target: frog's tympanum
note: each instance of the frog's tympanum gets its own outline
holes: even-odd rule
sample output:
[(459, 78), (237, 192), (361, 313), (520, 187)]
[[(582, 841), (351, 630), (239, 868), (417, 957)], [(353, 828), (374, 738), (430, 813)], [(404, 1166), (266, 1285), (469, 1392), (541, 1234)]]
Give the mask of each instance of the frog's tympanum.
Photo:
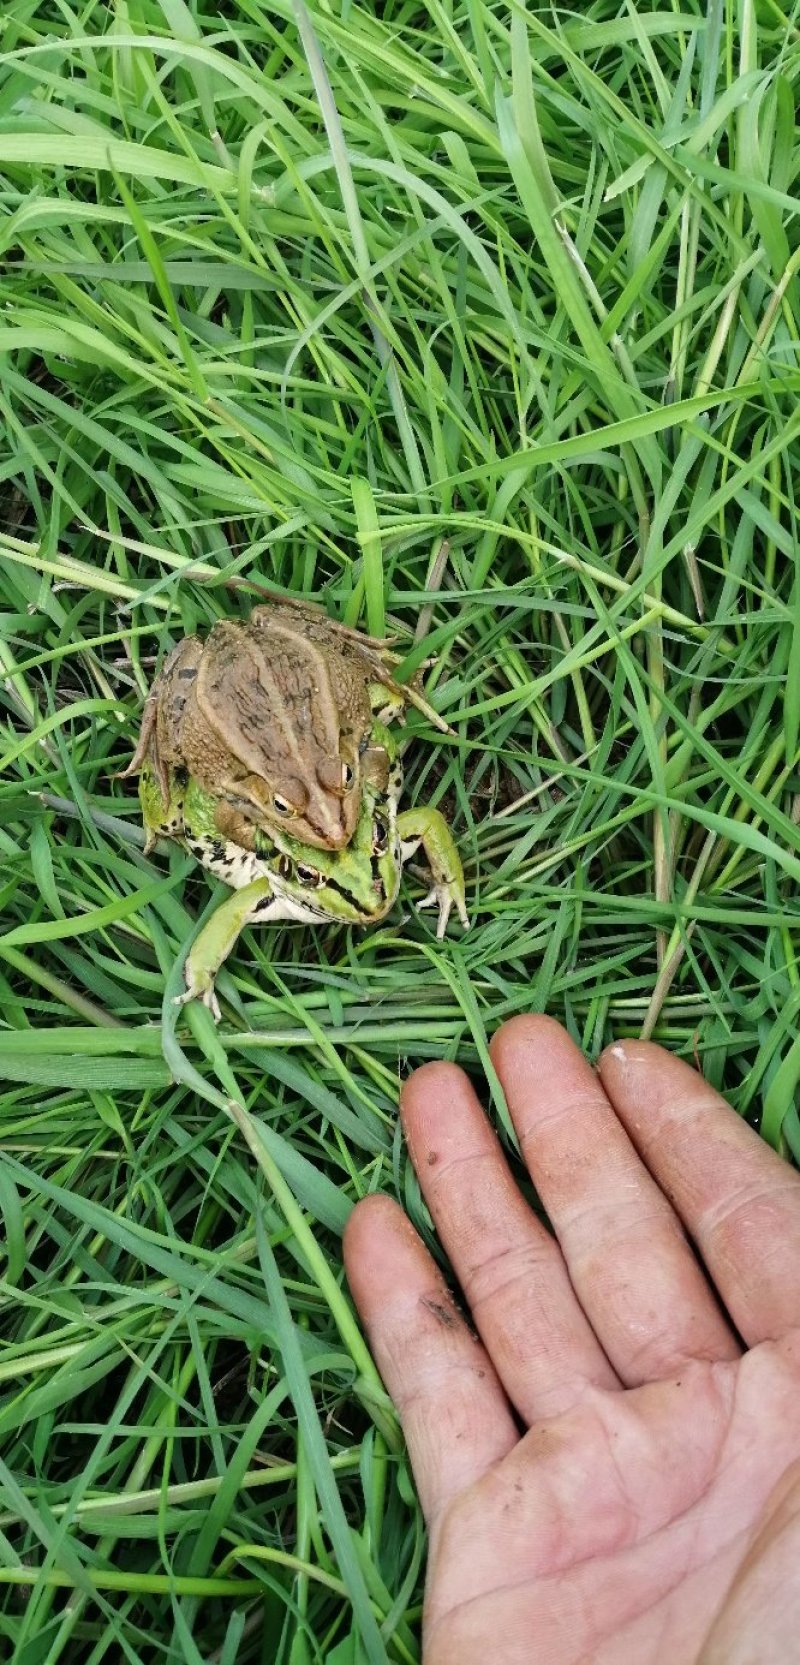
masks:
[(422, 844), (434, 884), (420, 906), (439, 905), (438, 936), (444, 935), (452, 905), (467, 928), (463, 870), (450, 831), (438, 809), (398, 810), (403, 775), (392, 724), (402, 720), (406, 704), (415, 703), (442, 728), (442, 722), (412, 686), (399, 686), (392, 677), (394, 658), (384, 643), (339, 625), (310, 604), (279, 602), (257, 607), (247, 621), (225, 620), (216, 623), (204, 643), (194, 636), (183, 639), (168, 658), (149, 695), (137, 750), (126, 773), (140, 772), (140, 794), (149, 849), (159, 835), (176, 839), (234, 891), (197, 937), (186, 962), (186, 1000), (199, 995), (218, 1018), (214, 976), (246, 925), (281, 921), (368, 924), (384, 918), (397, 897), (402, 863)]

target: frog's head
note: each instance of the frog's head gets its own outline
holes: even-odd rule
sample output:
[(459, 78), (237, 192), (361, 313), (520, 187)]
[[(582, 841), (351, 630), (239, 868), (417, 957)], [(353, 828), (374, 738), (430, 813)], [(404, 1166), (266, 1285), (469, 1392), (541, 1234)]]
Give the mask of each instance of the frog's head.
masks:
[[(319, 849), (285, 836), (270, 839), (272, 880), (276, 893), (303, 910), (304, 915), (324, 921), (363, 924), (382, 918), (394, 902), (399, 885), (400, 855), (388, 823), (375, 809), (367, 792), (351, 843), (339, 851)], [(280, 852), (274, 855), (276, 841)]]
[(233, 758), (217, 779), (218, 795), (261, 830), (272, 833), (280, 827), (294, 842), (320, 850), (341, 851), (350, 842), (358, 817), (362, 787), (360, 759), (356, 748), (346, 736), (340, 738), (338, 756), (323, 755), (313, 760), (306, 755), (304, 774), (294, 772), (290, 763), (269, 757), (261, 772), (253, 768), (241, 773), (239, 759)]

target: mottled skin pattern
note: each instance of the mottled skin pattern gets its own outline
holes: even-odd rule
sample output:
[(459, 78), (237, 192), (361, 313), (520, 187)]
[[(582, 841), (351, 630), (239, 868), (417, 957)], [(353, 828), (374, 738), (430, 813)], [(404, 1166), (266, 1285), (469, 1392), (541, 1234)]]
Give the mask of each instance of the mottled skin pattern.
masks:
[[(161, 835), (178, 840), (210, 873), (238, 892), (264, 880), (270, 886), (268, 900), (288, 904), (285, 915), (273, 911), (270, 917), (324, 921), (336, 918), (348, 923), (363, 924), (382, 919), (396, 900), (403, 857), (396, 808), (403, 779), (398, 757), (392, 755), (385, 781), (365, 784), (360, 813), (350, 844), (345, 852), (312, 850), (283, 829), (272, 834), (251, 825), (247, 828), (248, 847), (227, 835), (220, 827), (220, 806), (217, 799), (180, 769), (173, 773), (169, 798), (164, 800), (159, 782), (149, 765), (141, 771), (140, 796), (150, 841)], [(388, 731), (378, 729), (387, 751), (395, 745)], [(255, 914), (263, 916), (264, 909), (258, 905)]]
[(228, 805), (232, 813), (259, 826), (288, 827), (294, 838), (319, 849), (343, 849), (350, 841), (359, 815), (364, 782), (375, 777), (369, 739), (374, 716), (401, 718), (407, 703), (417, 705), (439, 728), (448, 728), (412, 684), (398, 686), (391, 673), (396, 660), (386, 644), (336, 623), (309, 603), (279, 601), (255, 608), (248, 620), (219, 620), (203, 643), (194, 635), (181, 641), (168, 658), (148, 697), (139, 744), (127, 773), (137, 772), (147, 762), (158, 776), (163, 798), (168, 798), (172, 770), (183, 764), (193, 779)]
[(220, 620), (203, 643), (196, 637), (184, 638), (170, 655), (152, 689), (145, 712), (140, 743), (131, 770), (148, 761), (159, 777), (164, 798), (168, 795), (170, 771), (182, 763), (199, 783), (260, 824), (290, 823), (294, 836), (318, 847), (342, 847), (351, 837), (360, 809), (362, 748), (372, 720), (369, 656), (360, 659), (348, 637), (340, 642), (335, 633), (327, 650), (320, 639), (321, 623), (271, 607), (256, 609), (248, 621)]
[[(192, 946), (185, 966), (186, 1000), (198, 995), (218, 1019), (219, 1009), (214, 990), (215, 975), (245, 926), (252, 923), (336, 922), (364, 926), (384, 918), (396, 900), (403, 862), (422, 844), (432, 874), (432, 888), (419, 906), (439, 906), (438, 935), (443, 936), (452, 906), (468, 928), (462, 865), (447, 824), (438, 809), (397, 810), (403, 780), (396, 739), (381, 717), (396, 714), (403, 700), (382, 682), (366, 685), (371, 720), (358, 745), (358, 803), (347, 843), (322, 846), (296, 836), (298, 818), (256, 818), (252, 801), (230, 791), (229, 774), (222, 768), (223, 789), (208, 786), (208, 759), (199, 775), (182, 754), (190, 695), (197, 679), (198, 643), (191, 637), (172, 654), (158, 683), (158, 699), (149, 703), (133, 767), (140, 769), (140, 795), (149, 848), (159, 835), (177, 840), (210, 872), (231, 887), (233, 894), (219, 907)], [(240, 732), (238, 718), (231, 716), (226, 728)]]

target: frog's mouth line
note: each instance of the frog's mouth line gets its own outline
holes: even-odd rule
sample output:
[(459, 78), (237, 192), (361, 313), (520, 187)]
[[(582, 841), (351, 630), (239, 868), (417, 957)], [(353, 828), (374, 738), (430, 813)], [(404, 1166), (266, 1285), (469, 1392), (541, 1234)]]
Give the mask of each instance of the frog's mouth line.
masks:
[[(330, 913), (324, 906), (315, 902), (315, 894), (313, 890), (298, 893), (287, 886), (285, 882), (273, 874), (271, 878), (275, 895), (288, 902), (302, 908), (308, 914), (312, 914), (316, 920), (325, 923), (333, 923)], [(347, 905), (351, 918), (339, 923), (362, 924), (367, 922), (358, 911), (351, 896), (344, 887), (334, 878), (327, 876), (321, 889), (335, 892)], [(376, 890), (380, 890), (381, 899), (384, 903), (388, 902), (388, 893), (384, 883), (374, 871), (377, 864), (373, 864), (373, 877)]]
[[(298, 886), (299, 892), (290, 888), (284, 881), (271, 875), (272, 884), (275, 895), (291, 904), (295, 904), (321, 922), (332, 923), (330, 913), (320, 904), (314, 901), (314, 890), (304, 891)], [(333, 890), (347, 902), (353, 913), (353, 920), (356, 921), (357, 915), (351, 899), (345, 889), (336, 881), (326, 877), (324, 886), (324, 890)]]

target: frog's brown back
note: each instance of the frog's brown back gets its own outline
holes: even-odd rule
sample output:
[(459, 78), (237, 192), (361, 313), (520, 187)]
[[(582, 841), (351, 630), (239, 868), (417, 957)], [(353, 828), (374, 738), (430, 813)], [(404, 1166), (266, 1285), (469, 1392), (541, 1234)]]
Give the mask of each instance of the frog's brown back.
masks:
[(347, 842), (355, 823), (359, 744), (369, 728), (370, 706), (365, 678), (355, 658), (343, 652), (316, 627), (275, 612), (268, 627), (220, 620), (207, 639), (183, 721), (185, 745), (193, 752), (192, 770), (216, 790), (236, 791), (246, 781), (268, 815), (276, 797), (303, 818), (300, 836), (332, 848)]

